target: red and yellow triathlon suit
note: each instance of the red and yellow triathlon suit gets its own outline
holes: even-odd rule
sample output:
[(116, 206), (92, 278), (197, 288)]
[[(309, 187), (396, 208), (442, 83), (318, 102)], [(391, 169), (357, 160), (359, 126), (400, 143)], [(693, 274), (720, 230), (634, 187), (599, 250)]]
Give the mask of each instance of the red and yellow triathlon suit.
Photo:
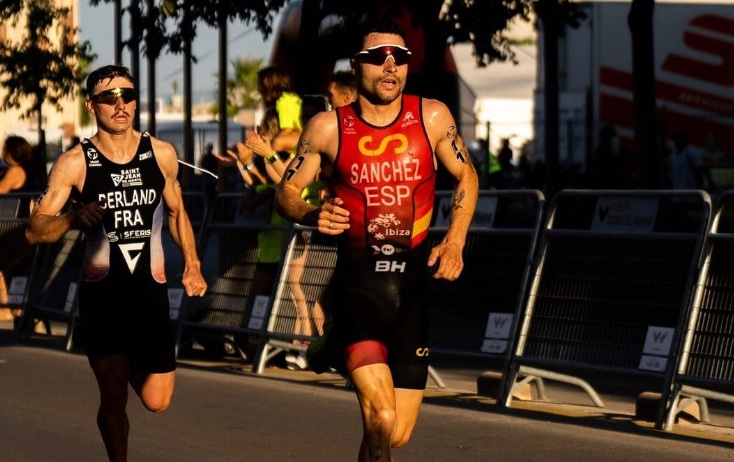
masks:
[(375, 355), (368, 351), (350, 350), (353, 368), (381, 361), (380, 356), (387, 356), (396, 388), (425, 389), (428, 367), (427, 323), (426, 306), (421, 297), (426, 269), (426, 240), (433, 210), (435, 187), (435, 166), (433, 150), (422, 121), (422, 99), (417, 96), (404, 94), (400, 113), (392, 123), (383, 127), (372, 126), (359, 117), (354, 104), (336, 109), (339, 123), (339, 145), (332, 176), (328, 180), (331, 197), (340, 197), (344, 202), (343, 207), (350, 211), (350, 228), (341, 236), (336, 267), (330, 287), (332, 316), (336, 332), (344, 347), (366, 340), (377, 340), (384, 348), (383, 355)]

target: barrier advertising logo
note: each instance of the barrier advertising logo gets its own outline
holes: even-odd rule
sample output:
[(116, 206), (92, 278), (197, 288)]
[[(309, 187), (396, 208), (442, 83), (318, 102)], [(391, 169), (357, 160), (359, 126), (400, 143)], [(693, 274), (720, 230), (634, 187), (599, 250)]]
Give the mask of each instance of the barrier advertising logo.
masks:
[(507, 348), (507, 340), (509, 337), (513, 319), (513, 315), (508, 313), (490, 313), (488, 317), (485, 333), (485, 338), (481, 347), (481, 351), (485, 353), (500, 354), (504, 353)]
[(660, 372), (665, 370), (667, 363), (667, 358), (671, 351), (674, 334), (674, 328), (655, 326), (649, 326), (648, 329), (643, 349), (643, 354), (640, 360), (639, 369)]
[(655, 219), (657, 214), (658, 202), (657, 198), (631, 198), (609, 197), (600, 197), (597, 202), (591, 229), (601, 231), (635, 232), (644, 233), (652, 232), (655, 223)]

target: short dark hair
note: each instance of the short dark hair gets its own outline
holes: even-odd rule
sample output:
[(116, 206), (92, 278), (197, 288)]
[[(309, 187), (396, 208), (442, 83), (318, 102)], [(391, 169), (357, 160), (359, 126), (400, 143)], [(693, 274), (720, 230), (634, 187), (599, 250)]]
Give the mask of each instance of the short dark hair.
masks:
[(32, 147), (25, 138), (18, 136), (11, 135), (6, 138), (3, 147), (3, 154), (7, 155), (17, 163), (23, 165), (31, 159), (33, 155), (33, 149)]
[(346, 90), (348, 89), (355, 93), (356, 93), (357, 89), (356, 76), (352, 72), (344, 70), (337, 70), (332, 74), (331, 81), (338, 87), (342, 90)]
[(89, 74), (86, 81), (86, 90), (88, 99), (93, 95), (94, 87), (100, 82), (106, 79), (111, 80), (117, 77), (122, 77), (134, 84), (134, 80), (128, 68), (118, 65), (107, 65), (96, 69)]
[(265, 107), (273, 106), (283, 93), (292, 91), (292, 83), (290, 75), (284, 70), (274, 65), (270, 65), (260, 69), (257, 73), (259, 88)]
[(319, 112), (328, 110), (328, 104), (327, 97), (323, 95), (319, 94), (307, 94), (302, 97), (302, 106), (309, 106), (315, 108)]
[(354, 47), (353, 54), (361, 51), (365, 40), (371, 33), (388, 34), (392, 34), (399, 35), (407, 45), (407, 41), (405, 33), (399, 25), (393, 21), (389, 20), (368, 20), (360, 24), (357, 35), (357, 40)]

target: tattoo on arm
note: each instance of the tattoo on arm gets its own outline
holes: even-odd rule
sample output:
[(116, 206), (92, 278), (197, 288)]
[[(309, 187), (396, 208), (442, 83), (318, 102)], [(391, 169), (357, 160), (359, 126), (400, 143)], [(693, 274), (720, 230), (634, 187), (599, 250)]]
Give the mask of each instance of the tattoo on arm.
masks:
[(299, 170), (303, 163), (305, 159), (303, 155), (299, 155), (296, 159), (295, 165), (288, 169), (286, 173), (286, 181), (290, 181), (294, 174)]
[(301, 167), (305, 159), (304, 155), (311, 153), (310, 140), (308, 139), (303, 139), (299, 144), (298, 150), (299, 154), (294, 165), (285, 172), (286, 180), (290, 181), (293, 176)]
[(464, 201), (465, 197), (466, 194), (464, 190), (460, 190), (462, 191), (458, 191), (454, 198), (454, 200), (452, 206), (452, 211), (454, 211), (463, 207), (462, 202)]
[(450, 126), (447, 132), (447, 138), (451, 140), (451, 146), (457, 160), (462, 163), (466, 163), (466, 158), (462, 149), (458, 146), (457, 141), (457, 132), (455, 126)]

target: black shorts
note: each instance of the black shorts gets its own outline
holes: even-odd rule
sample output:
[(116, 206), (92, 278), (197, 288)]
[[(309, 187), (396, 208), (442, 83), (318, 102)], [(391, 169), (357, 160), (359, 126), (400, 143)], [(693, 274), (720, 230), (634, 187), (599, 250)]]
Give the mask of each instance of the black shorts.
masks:
[(388, 351), (388, 365), (391, 370), (395, 388), (425, 389), (428, 372), (428, 337), (426, 305), (423, 298), (426, 274), (426, 259), (407, 252), (387, 257), (383, 255), (354, 258), (339, 256), (329, 290), (333, 322), (339, 341), (344, 347), (365, 340), (376, 340), (384, 344)]
[(145, 373), (164, 373), (176, 370), (175, 347), (175, 338), (172, 323), (170, 319), (167, 285), (151, 281), (122, 282), (112, 277), (96, 282), (82, 282), (79, 291), (79, 309), (80, 315), (79, 336), (90, 363), (106, 357), (121, 355), (128, 359), (133, 371)]

